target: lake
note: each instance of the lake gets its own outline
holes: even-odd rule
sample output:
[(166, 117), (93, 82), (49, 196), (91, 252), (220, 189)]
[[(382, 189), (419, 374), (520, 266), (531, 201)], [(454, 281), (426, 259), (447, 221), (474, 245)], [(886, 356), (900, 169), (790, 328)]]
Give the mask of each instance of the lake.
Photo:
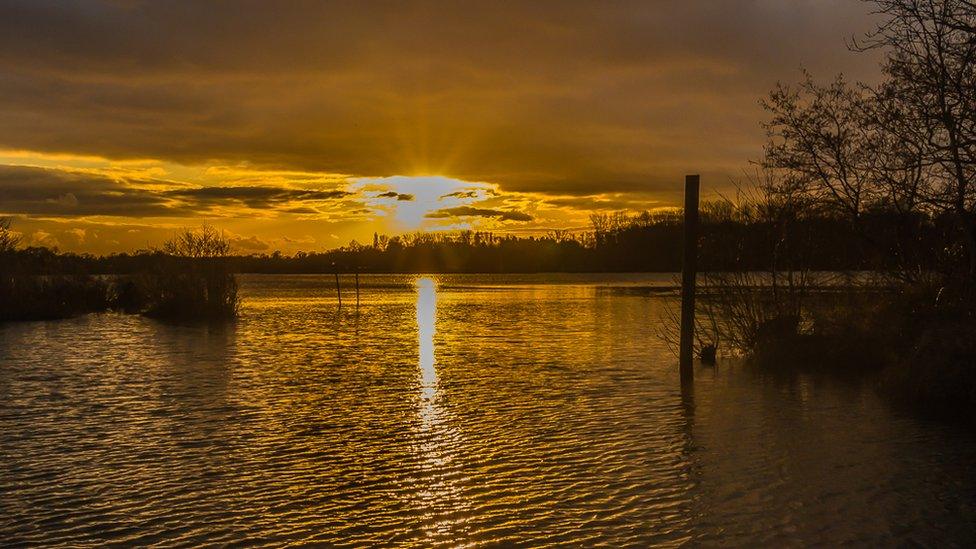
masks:
[(247, 276), (240, 278), (244, 303), (240, 320), (230, 326), (174, 326), (135, 316), (99, 314), (62, 321), (12, 324), (0, 327), (0, 536), (4, 545), (164, 545), (237, 544), (277, 546), (300, 542), (333, 546), (648, 545), (782, 546), (819, 544), (964, 546), (976, 543), (976, 438), (960, 429), (898, 415), (877, 398), (870, 385), (817, 377), (763, 375), (734, 360), (696, 369), (695, 384), (682, 392), (675, 359), (659, 339), (661, 311), (673, 297), (646, 289), (672, 284), (671, 275), (499, 275), (363, 276), (358, 307), (351, 277), (343, 277), (343, 305), (338, 308), (332, 276)]

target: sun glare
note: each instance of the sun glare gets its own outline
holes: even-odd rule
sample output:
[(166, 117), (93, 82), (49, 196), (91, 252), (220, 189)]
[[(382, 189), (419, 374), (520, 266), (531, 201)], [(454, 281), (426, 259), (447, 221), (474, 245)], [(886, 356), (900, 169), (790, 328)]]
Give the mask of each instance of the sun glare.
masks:
[(493, 186), (487, 183), (469, 182), (442, 176), (394, 176), (386, 178), (359, 179), (353, 188), (361, 191), (369, 197), (367, 201), (376, 208), (387, 211), (394, 221), (397, 229), (413, 230), (433, 227), (448, 217), (437, 213), (442, 210), (470, 204), (484, 200), (490, 196)]

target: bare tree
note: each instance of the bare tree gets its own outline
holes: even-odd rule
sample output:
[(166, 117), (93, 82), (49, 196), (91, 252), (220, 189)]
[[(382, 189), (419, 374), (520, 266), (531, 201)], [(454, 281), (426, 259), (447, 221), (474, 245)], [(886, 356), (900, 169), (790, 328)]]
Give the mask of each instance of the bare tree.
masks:
[[(807, 75), (799, 86), (778, 86), (762, 104), (772, 115), (766, 126), (769, 138), (765, 151), (764, 167), (784, 171), (792, 192), (800, 192), (851, 218), (857, 225), (866, 211), (896, 212), (902, 225), (909, 226), (918, 215), (954, 217), (960, 229), (958, 238), (947, 245), (959, 247), (969, 282), (976, 280), (976, 29), (976, 4), (971, 0), (870, 0), (885, 20), (863, 39), (852, 46), (857, 50), (883, 49), (886, 55), (883, 67), (886, 78), (879, 86), (850, 85), (840, 76), (828, 85), (818, 85)], [(907, 259), (911, 231), (900, 228), (899, 254)]]
[(841, 76), (826, 86), (817, 85), (809, 75), (805, 73), (805, 80), (797, 86), (778, 85), (762, 104), (772, 117), (765, 125), (769, 139), (765, 147), (764, 167), (783, 172), (792, 193), (802, 192), (854, 219), (860, 216), (870, 198), (872, 187), (869, 174), (864, 168), (869, 165), (874, 142), (871, 128), (865, 123), (866, 97), (861, 91), (852, 88)]
[(213, 258), (226, 256), (230, 251), (230, 244), (214, 226), (204, 224), (198, 231), (184, 229), (163, 245), (163, 251), (173, 256), (195, 258)]
[(215, 227), (204, 225), (198, 230), (184, 229), (163, 245), (163, 252), (175, 257), (173, 261), (162, 264), (152, 276), (147, 278), (143, 291), (147, 297), (146, 314), (161, 317), (191, 319), (223, 319), (236, 317), (240, 303), (237, 282), (227, 262), (218, 260), (228, 255), (230, 251), (230, 244)]
[(883, 128), (918, 153), (918, 169), (924, 176), (916, 197), (935, 210), (954, 214), (963, 233), (970, 280), (976, 278), (976, 144), (976, 3), (970, 0), (872, 0), (886, 20), (855, 47), (859, 49), (883, 48), (886, 52), (884, 68), (887, 80), (876, 89), (875, 98), (886, 115), (877, 119)]
[(21, 237), (11, 230), (11, 222), (10, 218), (0, 218), (0, 253), (5, 253), (14, 251), (21, 241)]

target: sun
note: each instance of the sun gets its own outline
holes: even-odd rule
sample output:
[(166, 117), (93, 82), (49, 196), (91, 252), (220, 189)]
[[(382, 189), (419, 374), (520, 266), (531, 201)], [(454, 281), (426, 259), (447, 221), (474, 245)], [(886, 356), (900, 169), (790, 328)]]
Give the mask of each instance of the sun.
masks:
[(432, 227), (443, 223), (445, 217), (437, 213), (442, 210), (478, 202), (489, 198), (495, 187), (489, 183), (471, 182), (438, 175), (412, 176), (398, 176), (382, 178), (365, 178), (357, 180), (353, 188), (361, 192), (370, 206), (389, 212), (399, 229), (408, 230), (415, 230)]

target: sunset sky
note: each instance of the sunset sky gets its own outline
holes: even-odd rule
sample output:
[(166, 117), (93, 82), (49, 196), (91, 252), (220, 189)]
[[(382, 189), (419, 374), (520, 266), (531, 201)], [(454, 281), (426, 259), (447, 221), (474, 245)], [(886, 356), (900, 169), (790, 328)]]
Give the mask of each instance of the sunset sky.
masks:
[(207, 222), (224, 229), (239, 252), (318, 250), (372, 240), (372, 234), (469, 228), (521, 234), (585, 226), (590, 212), (650, 209), (677, 205), (684, 173), (702, 173), (704, 189), (721, 189), (760, 155), (764, 137), (759, 99), (778, 81), (797, 81), (801, 66), (824, 80), (841, 70), (852, 80), (875, 78), (876, 58), (847, 51), (845, 39), (871, 29), (870, 7), (855, 0), (765, 0), (597, 2), (185, 2), (0, 0), (0, 215), (10, 216), (26, 243), (99, 253), (157, 246), (178, 228)]

